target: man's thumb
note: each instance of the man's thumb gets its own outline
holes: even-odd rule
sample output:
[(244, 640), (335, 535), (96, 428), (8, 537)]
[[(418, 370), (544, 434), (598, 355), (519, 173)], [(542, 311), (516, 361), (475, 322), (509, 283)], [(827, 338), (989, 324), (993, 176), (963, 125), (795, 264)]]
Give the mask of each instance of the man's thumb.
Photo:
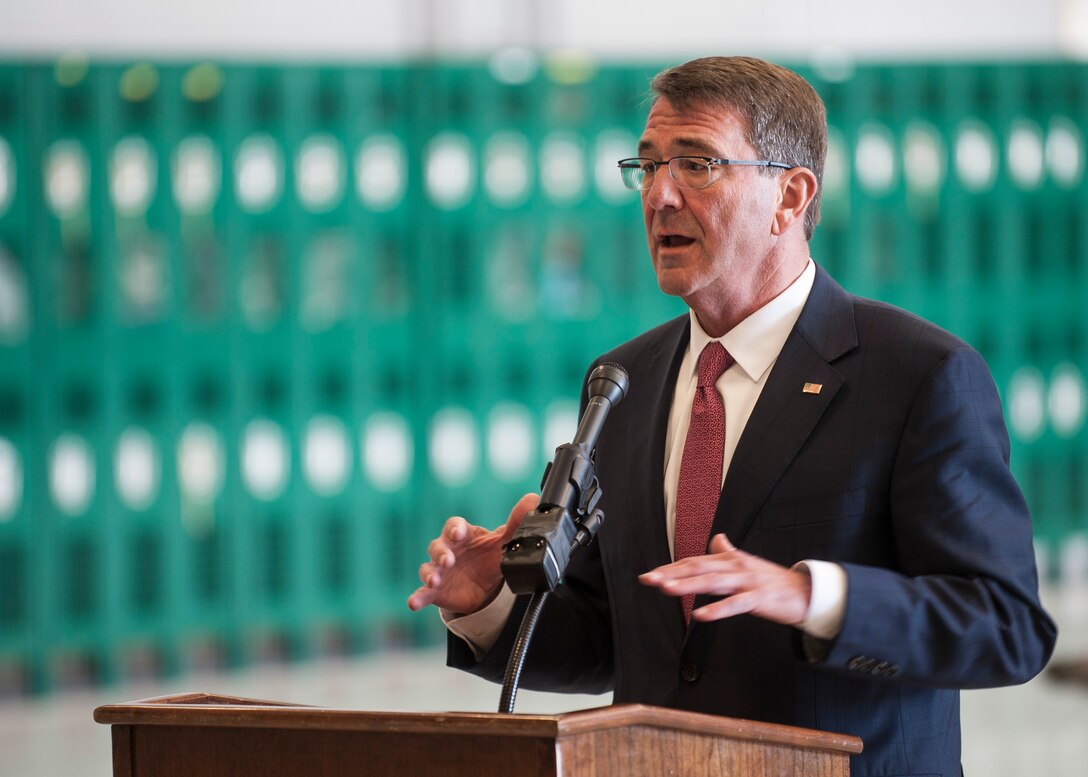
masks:
[(510, 539), (520, 526), (526, 514), (536, 508), (540, 500), (539, 494), (533, 493), (527, 493), (520, 498), (511, 511), (505, 525), (503, 534), (505, 539)]

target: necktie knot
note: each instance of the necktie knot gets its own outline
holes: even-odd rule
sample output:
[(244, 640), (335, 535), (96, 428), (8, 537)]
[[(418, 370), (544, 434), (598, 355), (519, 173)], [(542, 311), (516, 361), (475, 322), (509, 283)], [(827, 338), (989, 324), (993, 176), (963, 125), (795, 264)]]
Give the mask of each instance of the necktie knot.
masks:
[(726, 369), (732, 364), (733, 360), (724, 347), (719, 341), (711, 341), (704, 348), (700, 355), (698, 362), (698, 387), (703, 388), (713, 387)]

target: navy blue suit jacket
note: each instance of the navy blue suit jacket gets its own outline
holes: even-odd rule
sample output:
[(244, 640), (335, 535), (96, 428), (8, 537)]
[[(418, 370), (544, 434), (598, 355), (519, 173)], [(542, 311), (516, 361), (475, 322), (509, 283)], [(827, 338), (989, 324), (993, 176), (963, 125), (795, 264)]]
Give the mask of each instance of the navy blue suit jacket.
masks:
[[(612, 412), (598, 442), (597, 459), (606, 521), (596, 542), (573, 561), (542, 616), (523, 674), (522, 687), (574, 692), (614, 691), (615, 703), (637, 702), (859, 735), (866, 748), (852, 762), (852, 775), (960, 775), (959, 689), (1023, 683), (1044, 668), (1057, 632), (1038, 601), (1030, 514), (1008, 468), (1009, 445), (999, 398), (982, 358), (961, 340), (902, 310), (849, 295), (819, 268), (810, 298), (778, 358), (744, 431), (723, 486), (713, 532), (723, 532), (741, 549), (787, 566), (804, 559), (834, 560), (845, 568), (848, 582), (845, 619), (837, 639), (805, 646), (798, 630), (749, 616), (684, 627), (679, 600), (637, 583), (637, 575), (669, 561), (662, 482), (666, 426), (678, 368), (690, 334), (686, 315), (627, 342), (598, 360), (622, 363), (630, 374), (630, 393)], [(450, 663), (499, 682), (524, 601), (493, 649), (478, 662), (459, 638), (450, 638)], [(817, 394), (802, 391), (806, 382), (823, 386)]]

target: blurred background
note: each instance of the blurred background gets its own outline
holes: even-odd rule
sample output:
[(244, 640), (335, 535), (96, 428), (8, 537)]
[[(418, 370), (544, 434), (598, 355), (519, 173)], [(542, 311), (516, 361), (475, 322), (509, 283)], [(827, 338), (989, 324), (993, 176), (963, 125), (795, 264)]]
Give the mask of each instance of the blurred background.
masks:
[[(806, 75), (827, 102), (831, 133), (822, 222), (812, 255), (851, 291), (901, 305), (963, 336), (987, 358), (1006, 406), (1016, 474), (1033, 509), (1044, 598), (1060, 625), (1058, 668), (1021, 688), (964, 694), (965, 764), (969, 775), (1088, 775), (1088, 686), (1076, 681), (1078, 661), (1088, 654), (1088, 239), (1085, 146), (1088, 118), (1088, 0), (725, 3), (700, 0), (520, 0), (309, 1), (0, 0), (0, 775), (110, 774), (109, 731), (90, 720), (94, 705), (194, 689), (332, 706), (402, 710), (495, 709), (499, 690), (444, 668), (437, 614), (410, 614), (405, 606), (428, 541), (450, 513), (497, 525), (518, 495), (535, 488), (554, 447), (573, 435), (584, 368), (596, 354), (683, 310), (657, 290), (646, 252), (636, 197), (622, 188), (614, 161), (632, 153), (644, 119), (647, 80), (663, 66), (708, 53), (744, 53), (773, 59)], [(522, 693), (519, 710), (559, 711), (608, 701)]]

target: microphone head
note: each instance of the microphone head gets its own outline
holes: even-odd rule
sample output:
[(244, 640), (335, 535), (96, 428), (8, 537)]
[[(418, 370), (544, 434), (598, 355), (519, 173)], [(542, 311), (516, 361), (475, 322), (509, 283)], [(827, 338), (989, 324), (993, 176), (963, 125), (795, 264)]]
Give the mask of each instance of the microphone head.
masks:
[(615, 363), (607, 362), (599, 365), (591, 373), (587, 383), (589, 397), (602, 396), (613, 406), (619, 403), (626, 395), (629, 385), (629, 379), (628, 374), (624, 367)]

